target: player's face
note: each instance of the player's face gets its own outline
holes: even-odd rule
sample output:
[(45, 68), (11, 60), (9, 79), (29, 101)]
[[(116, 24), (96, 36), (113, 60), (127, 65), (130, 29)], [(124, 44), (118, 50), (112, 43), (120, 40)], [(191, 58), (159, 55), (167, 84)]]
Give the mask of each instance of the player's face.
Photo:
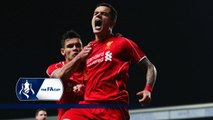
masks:
[(82, 44), (79, 38), (73, 38), (71, 39), (67, 39), (65, 40), (65, 44), (64, 48), (61, 48), (61, 52), (62, 54), (65, 58), (65, 59), (69, 61), (73, 59), (82, 49)]
[(91, 22), (94, 35), (95, 34), (99, 36), (105, 35), (107, 33), (111, 30), (112, 30), (113, 27), (115, 22), (111, 19), (110, 12), (110, 8), (109, 8), (105, 6), (100, 6), (96, 8), (93, 14), (92, 20)]
[(42, 111), (39, 111), (36, 117), (36, 120), (46, 120), (47, 119), (47, 115), (46, 111), (40, 110)]

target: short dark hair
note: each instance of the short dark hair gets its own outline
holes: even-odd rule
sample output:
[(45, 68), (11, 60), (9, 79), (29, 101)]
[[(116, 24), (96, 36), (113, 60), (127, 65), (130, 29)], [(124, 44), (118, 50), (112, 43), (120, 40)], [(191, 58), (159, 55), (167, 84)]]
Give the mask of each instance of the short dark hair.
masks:
[(116, 10), (111, 4), (107, 3), (100, 3), (96, 5), (96, 8), (100, 6), (104, 6), (110, 8), (110, 13), (112, 20), (116, 20), (115, 21), (117, 20), (117, 16), (118, 14)]
[(47, 112), (47, 109), (45, 108), (38, 108), (35, 112), (35, 116), (37, 116), (40, 111), (44, 111)]
[(70, 30), (66, 32), (62, 35), (61, 44), (62, 49), (63, 48), (65, 44), (65, 40), (69, 38), (70, 39), (74, 38), (78, 38), (81, 39), (81, 37), (77, 32), (73, 30)]

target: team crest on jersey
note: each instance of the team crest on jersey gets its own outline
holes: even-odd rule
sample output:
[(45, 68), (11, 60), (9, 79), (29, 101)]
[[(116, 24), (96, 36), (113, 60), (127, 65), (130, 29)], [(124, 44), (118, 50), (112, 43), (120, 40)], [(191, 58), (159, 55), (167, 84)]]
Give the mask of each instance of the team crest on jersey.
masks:
[(106, 43), (106, 48), (104, 49), (110, 49), (111, 44), (112, 46), (113, 41), (110, 41)]
[(60, 79), (52, 78), (21, 78), (17, 81), (16, 88), (16, 92), (17, 98), (21, 101), (30, 101), (45, 100), (49, 100), (53, 101), (60, 100), (61, 97), (63, 93), (63, 87), (62, 83)]

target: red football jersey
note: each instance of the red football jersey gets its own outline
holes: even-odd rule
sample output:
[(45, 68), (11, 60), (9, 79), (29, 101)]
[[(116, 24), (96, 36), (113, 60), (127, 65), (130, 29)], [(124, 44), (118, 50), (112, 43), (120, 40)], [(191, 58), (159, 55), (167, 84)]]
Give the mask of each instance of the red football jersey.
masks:
[(86, 66), (85, 70), (87, 82), (86, 88), (85, 97), (84, 96), (85, 101), (94, 101), (98, 102), (103, 101), (118, 101), (128, 103), (128, 99), (129, 99), (126, 85), (128, 78), (128, 73), (130, 62), (132, 61), (137, 63), (146, 57), (145, 55), (139, 47), (131, 40), (127, 39), (123, 37), (113, 37), (104, 41), (104, 42), (96, 40), (92, 41), (93, 47), (92, 53), (88, 56), (88, 58), (86, 62)]
[[(84, 80), (82, 69), (83, 71), (82, 67), (83, 66), (79, 67), (77, 71), (74, 73), (73, 74), (68, 80), (63, 81), (63, 83), (64, 91), (62, 96), (60, 100), (55, 103), (62, 104), (76, 104), (83, 100), (83, 96), (77, 96), (73, 91), (73, 86), (77, 85), (78, 84), (82, 84), (84, 82), (83, 78)], [(62, 61), (51, 65), (48, 67), (46, 72), (49, 77), (53, 77), (52, 76), (56, 70), (57, 70), (63, 67), (66, 63), (65, 61)], [(58, 119), (60, 119), (60, 118), (63, 114), (64, 113), (65, 113), (67, 109), (65, 109), (59, 108), (58, 111)]]

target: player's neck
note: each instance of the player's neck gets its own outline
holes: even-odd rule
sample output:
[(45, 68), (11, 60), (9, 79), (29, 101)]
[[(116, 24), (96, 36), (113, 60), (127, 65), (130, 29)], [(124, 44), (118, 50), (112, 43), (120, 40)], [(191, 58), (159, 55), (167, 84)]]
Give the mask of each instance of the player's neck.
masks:
[(104, 41), (109, 38), (113, 36), (114, 36), (114, 34), (110, 32), (108, 33), (107, 33), (103, 35), (97, 35), (96, 33), (95, 38), (95, 39), (99, 41)]

